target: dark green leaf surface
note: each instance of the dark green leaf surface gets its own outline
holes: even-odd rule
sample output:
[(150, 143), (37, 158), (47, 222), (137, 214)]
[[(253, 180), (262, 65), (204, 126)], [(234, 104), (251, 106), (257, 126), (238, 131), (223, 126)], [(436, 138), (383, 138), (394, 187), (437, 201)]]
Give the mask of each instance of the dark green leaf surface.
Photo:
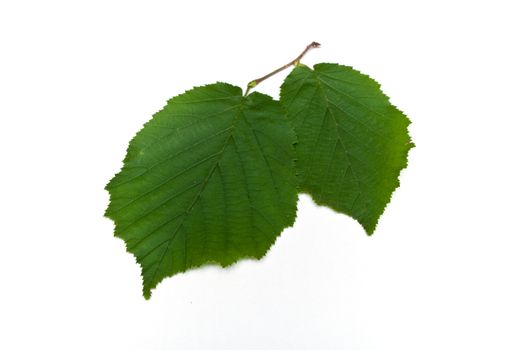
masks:
[(243, 98), (241, 88), (222, 83), (216, 83), (191, 90), (168, 101), (164, 109), (157, 113), (131, 141), (122, 170), (106, 185), (112, 199), (105, 215), (115, 221), (115, 234), (126, 242), (127, 250), (134, 254), (142, 269), (144, 297), (149, 298), (154, 287), (164, 278), (207, 263), (218, 263), (225, 267), (244, 257), (262, 258), (284, 228), (293, 224), (295, 218), (297, 195), (295, 172), (293, 167), (295, 135), (278, 102), (263, 94), (255, 93)]
[(409, 122), (405, 115), (390, 103), (388, 97), (383, 94), (378, 83), (350, 67), (327, 63), (315, 65), (313, 70), (304, 65), (299, 65), (289, 74), (281, 88), (281, 99), (298, 137), (297, 152), (300, 190), (309, 193), (317, 203), (349, 215), (358, 220), (368, 234), (372, 234), (380, 217), (391, 197), (392, 192), (399, 186), (398, 175), (407, 163), (407, 154), (412, 145), (407, 129)]

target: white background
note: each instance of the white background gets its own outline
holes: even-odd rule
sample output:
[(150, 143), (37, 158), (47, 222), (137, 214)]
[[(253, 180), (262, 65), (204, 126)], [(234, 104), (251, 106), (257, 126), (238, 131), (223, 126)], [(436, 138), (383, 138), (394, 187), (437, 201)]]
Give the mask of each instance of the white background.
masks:
[[(254, 2), (198, 1), (1, 1), (0, 6), (0, 235), (0, 349), (382, 349), (527, 349), (527, 300), (526, 157), (527, 97), (526, 11), (520, 1), (268, 1)], [(149, 301), (142, 300), (140, 270), (120, 240), (112, 237), (113, 223), (102, 216), (109, 199), (103, 185), (119, 170), (129, 138), (172, 96), (196, 85), (222, 81), (243, 85), (290, 60), (314, 39), (324, 46), (308, 54), (303, 63), (334, 62), (351, 65), (377, 79), (390, 97), (413, 121), (410, 130), (416, 144), (401, 182), (373, 237), (367, 237), (355, 220), (314, 205), (306, 195), (301, 196), (295, 227), (285, 230), (262, 262), (244, 261), (226, 270), (210, 267), (175, 276), (160, 284)], [(285, 73), (261, 84), (257, 89), (276, 97)]]

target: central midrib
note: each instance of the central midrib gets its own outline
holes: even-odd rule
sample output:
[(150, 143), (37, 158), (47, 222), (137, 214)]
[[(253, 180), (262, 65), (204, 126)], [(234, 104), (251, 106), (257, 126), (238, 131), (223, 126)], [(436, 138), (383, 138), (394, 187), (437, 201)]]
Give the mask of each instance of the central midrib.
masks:
[[(221, 160), (229, 141), (233, 138), (233, 134), (243, 109), (243, 105), (247, 98), (248, 97), (241, 96), (240, 104), (236, 113), (233, 119), (232, 125), (230, 126), (231, 130), (224, 143), (221, 150), (218, 154), (216, 161), (207, 175), (204, 180), (201, 187), (185, 212), (181, 221), (174, 231), (170, 239), (160, 244), (168, 244), (161, 255), (156, 266), (156, 268), (150, 280), (154, 281), (159, 269), (159, 268), (175, 238), (179, 232), (191, 212), (199, 200), (212, 176), (216, 170)], [(184, 262), (184, 269), (187, 269), (187, 255), (186, 236), (185, 238), (184, 255), (185, 253)]]

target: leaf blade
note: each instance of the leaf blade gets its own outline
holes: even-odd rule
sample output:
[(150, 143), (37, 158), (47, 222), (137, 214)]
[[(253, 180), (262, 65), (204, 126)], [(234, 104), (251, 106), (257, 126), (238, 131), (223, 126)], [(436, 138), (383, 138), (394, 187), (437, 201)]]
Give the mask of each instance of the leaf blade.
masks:
[(300, 191), (309, 193), (317, 203), (354, 217), (363, 227), (368, 234), (372, 234), (393, 192), (399, 185), (398, 177), (401, 170), (406, 167), (408, 151), (413, 145), (408, 134), (408, 126), (410, 122), (406, 116), (389, 102), (388, 97), (382, 93), (379, 84), (369, 77), (349, 67), (335, 64), (324, 63), (315, 65), (313, 69), (300, 64), (291, 72), (282, 85), (280, 102), (284, 105), (298, 138), (297, 150)]
[[(115, 221), (115, 235), (125, 241), (128, 251), (134, 255), (142, 268), (144, 297), (148, 299), (153, 288), (166, 277), (209, 263), (217, 263), (225, 267), (245, 257), (262, 258), (284, 228), (293, 224), (296, 214), (296, 181), (293, 166), (295, 137), (279, 103), (262, 94), (253, 93), (246, 97), (242, 96), (241, 89), (224, 83), (217, 83), (193, 89), (170, 100), (162, 111), (157, 113), (131, 141), (121, 170), (107, 185), (111, 200), (105, 215)], [(276, 144), (286, 145), (277, 149)]]

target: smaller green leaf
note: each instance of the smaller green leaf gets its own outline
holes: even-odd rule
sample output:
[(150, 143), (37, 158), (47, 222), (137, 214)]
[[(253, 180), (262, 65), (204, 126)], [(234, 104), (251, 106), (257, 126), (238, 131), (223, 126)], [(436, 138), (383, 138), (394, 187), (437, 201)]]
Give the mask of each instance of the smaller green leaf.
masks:
[(389, 102), (388, 97), (383, 94), (378, 83), (350, 67), (334, 64), (323, 63), (315, 65), (313, 70), (304, 65), (298, 65), (287, 77), (281, 88), (281, 102), (285, 108), (298, 137), (297, 152), (300, 190), (310, 194), (316, 202), (353, 217), (362, 225), (368, 234), (373, 233), (379, 219), (391, 197), (392, 193), (399, 185), (398, 177), (402, 169), (406, 167), (408, 151), (413, 146), (408, 133), (409, 119)]
[(226, 266), (246, 257), (262, 258), (284, 228), (293, 224), (296, 212), (297, 192), (294, 166), (294, 133), (279, 103), (268, 96), (258, 93), (242, 96), (242, 89), (222, 82), (201, 87), (195, 88), (168, 101), (167, 105), (151, 119), (130, 143), (122, 170), (107, 185), (111, 201), (105, 215), (115, 221), (115, 235), (125, 241), (128, 251), (134, 254), (142, 269), (144, 297), (148, 299), (153, 288), (166, 277), (209, 263), (216, 263)]

